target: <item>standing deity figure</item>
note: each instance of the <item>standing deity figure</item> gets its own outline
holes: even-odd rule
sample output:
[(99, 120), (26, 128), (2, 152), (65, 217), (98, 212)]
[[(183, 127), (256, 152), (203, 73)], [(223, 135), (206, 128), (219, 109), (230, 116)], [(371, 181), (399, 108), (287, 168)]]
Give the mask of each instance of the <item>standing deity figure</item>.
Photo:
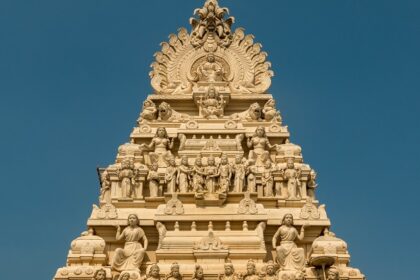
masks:
[(160, 186), (159, 181), (160, 180), (158, 171), (158, 167), (157, 163), (153, 163), (150, 167), (150, 169), (147, 176), (147, 179), (149, 182), (150, 197), (158, 197), (162, 195), (162, 186)]
[[(282, 270), (293, 270), (300, 271), (304, 266), (305, 261), (304, 248), (298, 248), (295, 242), (296, 239), (301, 240), (304, 238), (304, 230), (307, 225), (303, 225), (299, 233), (293, 225), (293, 218), (292, 214), (285, 214), (282, 220), (282, 224), (274, 235), (272, 240), (272, 244), (273, 248), (276, 248), (277, 258), (277, 262)], [(279, 236), (280, 238), (280, 245), (276, 247)]]
[(257, 275), (257, 271), (255, 263), (253, 260), (249, 260), (247, 263), (246, 269), (246, 273), (242, 276), (242, 280), (259, 280), (259, 276)]
[(265, 164), (264, 169), (262, 173), (261, 182), (263, 189), (264, 197), (273, 197), (274, 195), (273, 189), (274, 183), (274, 181), (272, 173), (272, 168), (271, 161), (267, 160)]
[(195, 164), (193, 168), (192, 185), (194, 192), (196, 192), (200, 193), (204, 191), (204, 179), (205, 171), (203, 166), (201, 157), (197, 157), (195, 161)]
[(149, 270), (149, 272), (146, 277), (146, 280), (160, 280), (160, 270), (159, 266), (155, 263), (156, 264), (152, 264)]
[(100, 200), (101, 202), (103, 201), (107, 204), (111, 203), (111, 194), (110, 196), (111, 190), (111, 183), (109, 174), (107, 170), (104, 170), (100, 176), (101, 180)]
[(280, 112), (276, 110), (275, 100), (273, 99), (269, 99), (265, 104), (262, 110), (263, 115), (265, 120), (268, 121), (276, 121), (281, 122), (281, 119)]
[(228, 157), (226, 155), (222, 155), (220, 164), (218, 169), (219, 179), (219, 192), (222, 193), (227, 193), (229, 190), (230, 186), (230, 182), (232, 175), (232, 171), (228, 161)]
[(300, 169), (296, 168), (293, 159), (288, 159), (286, 168), (284, 171), (284, 178), (287, 184), (288, 195), (288, 199), (298, 199), (298, 196), (300, 196), (300, 188), (301, 184), (300, 179), (301, 172)]
[(263, 278), (262, 276), (262, 280), (277, 280), (278, 276), (277, 278), (276, 271), (276, 267), (275, 263), (271, 260), (266, 264), (265, 268), (265, 272)]
[(271, 145), (266, 135), (265, 128), (261, 126), (257, 127), (253, 136), (248, 138), (247, 143), (248, 148), (250, 148), (249, 155), (249, 159), (255, 161), (256, 166), (264, 166), (264, 162), (269, 159), (269, 150), (274, 148), (277, 146), (275, 145)]
[(170, 273), (164, 278), (167, 280), (182, 280), (183, 277), (182, 276), (180, 272), (180, 268), (178, 262), (177, 264), (176, 262), (172, 264), (170, 268)]
[(201, 116), (207, 119), (216, 119), (220, 117), (223, 117), (224, 112), (224, 108), (226, 103), (222, 96), (217, 93), (215, 88), (211, 85), (208, 89), (208, 90), (207, 94), (205, 94), (204, 99), (202, 96), (198, 102), (200, 108)]
[(189, 167), (188, 162), (188, 157), (186, 156), (182, 156), (180, 165), (179, 166), (177, 172), (177, 182), (179, 189), (180, 193), (186, 193), (188, 192), (190, 188), (189, 183), (189, 179), (192, 172), (192, 169)]
[(223, 275), (219, 275), (219, 280), (238, 280), (240, 279), (238, 275), (235, 272), (233, 264), (229, 261), (227, 261), (224, 265), (224, 273)]
[(104, 269), (100, 268), (101, 269), (96, 270), (96, 272), (95, 272), (93, 277), (92, 280), (105, 280), (106, 278), (106, 271)]
[(159, 167), (167, 167), (167, 163), (168, 159), (172, 156), (171, 150), (174, 144), (174, 139), (169, 138), (165, 127), (158, 127), (155, 135), (152, 139), (149, 145), (143, 144), (142, 143), (141, 148), (148, 150), (154, 150), (150, 153), (153, 162), (157, 162)]
[(169, 165), (166, 170), (165, 177), (165, 182), (167, 186), (167, 193), (171, 194), (176, 192), (176, 185), (177, 171), (178, 171), (174, 157), (171, 157), (169, 160)]
[(199, 81), (203, 81), (211, 83), (213, 83), (221, 81), (226, 81), (225, 74), (225, 72), (223, 66), (217, 62), (214, 53), (208, 53), (206, 57), (206, 61), (199, 66), (198, 65), (197, 71), (198, 79)]
[(143, 102), (143, 106), (142, 111), (140, 115), (139, 122), (141, 122), (145, 120), (150, 121), (156, 120), (157, 118), (157, 108), (155, 104), (152, 100), (148, 99), (147, 99)]
[(214, 157), (213, 158), (212, 156), (207, 159), (207, 166), (205, 167), (206, 181), (206, 187), (208, 192), (211, 193), (215, 193), (216, 189), (216, 183), (219, 176), (218, 169), (216, 165)]
[(121, 167), (118, 171), (118, 176), (120, 180), (121, 196), (125, 198), (134, 196), (134, 190), (136, 182), (136, 172), (134, 168), (134, 163), (132, 159), (124, 159), (121, 163)]
[(308, 196), (312, 198), (312, 200), (315, 200), (315, 191), (318, 185), (316, 182), (317, 173), (312, 169), (310, 172), (307, 184), (307, 192)]
[(202, 265), (196, 264), (195, 267), (195, 269), (192, 275), (192, 280), (204, 280), (204, 272), (202, 267), (200, 266)]
[[(128, 217), (128, 225), (121, 233), (121, 227), (117, 226), (116, 241), (125, 240), (124, 248), (116, 248), (113, 259), (111, 263), (113, 269), (117, 271), (132, 270), (138, 270), (143, 260), (148, 245), (148, 241), (143, 230), (139, 226), (139, 220), (136, 214), (130, 214)], [(143, 239), (144, 248), (140, 242)]]
[(248, 166), (246, 170), (247, 180), (247, 192), (256, 192), (256, 179), (255, 172), (256, 174), (255, 166)]
[(241, 155), (237, 155), (235, 158), (235, 162), (233, 166), (234, 180), (233, 192), (242, 192), (245, 185), (245, 181), (246, 171), (247, 167), (243, 161), (243, 157)]

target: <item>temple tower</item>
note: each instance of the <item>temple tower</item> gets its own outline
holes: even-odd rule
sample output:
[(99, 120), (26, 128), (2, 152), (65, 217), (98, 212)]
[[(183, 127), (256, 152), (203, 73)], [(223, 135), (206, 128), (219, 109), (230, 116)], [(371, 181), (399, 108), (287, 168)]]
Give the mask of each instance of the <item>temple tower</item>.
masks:
[(123, 280), (147, 278), (154, 279), (240, 279), (247, 280), (268, 279), (320, 279), (366, 279), (359, 270), (349, 267), (349, 255), (346, 243), (329, 231), (330, 224), (325, 207), (316, 198), (316, 172), (303, 160), (301, 147), (289, 141), (290, 135), (272, 96), (268, 91), (273, 73), (261, 44), (254, 42), (254, 36), (246, 34), (242, 28), (232, 29), (234, 18), (229, 16), (229, 9), (220, 7), (216, 0), (207, 0), (202, 8), (196, 9), (190, 21), (191, 29), (180, 28), (177, 34), (171, 34), (168, 41), (161, 44), (162, 50), (156, 53), (150, 74), (153, 91), (144, 102), (137, 123), (130, 136), (130, 142), (120, 145), (114, 164), (98, 169), (100, 185), (99, 202), (94, 206), (87, 223), (87, 230), (71, 243), (66, 266), (57, 270), (54, 280), (119, 279)]

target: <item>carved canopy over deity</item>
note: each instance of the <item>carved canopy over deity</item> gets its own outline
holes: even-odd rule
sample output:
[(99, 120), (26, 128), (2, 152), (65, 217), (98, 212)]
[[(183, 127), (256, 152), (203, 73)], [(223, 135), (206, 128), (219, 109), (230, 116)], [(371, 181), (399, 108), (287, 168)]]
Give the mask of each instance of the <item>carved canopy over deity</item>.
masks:
[(163, 42), (161, 51), (156, 53), (150, 74), (152, 86), (157, 94), (192, 94), (199, 82), (218, 83), (224, 82), (232, 93), (243, 94), (250, 93), (254, 94), (265, 93), (270, 86), (273, 73), (270, 69), (272, 64), (266, 60), (267, 53), (261, 51), (261, 44), (254, 42), (253, 35), (245, 35), (244, 30), (239, 28), (232, 32), (231, 26), (234, 21), (232, 16), (227, 18), (228, 9), (219, 7), (217, 0), (209, 0), (205, 2), (204, 7), (195, 11), (197, 17), (190, 20), (192, 27), (191, 34), (184, 28), (179, 29), (178, 35), (173, 34), (169, 36), (169, 42)]

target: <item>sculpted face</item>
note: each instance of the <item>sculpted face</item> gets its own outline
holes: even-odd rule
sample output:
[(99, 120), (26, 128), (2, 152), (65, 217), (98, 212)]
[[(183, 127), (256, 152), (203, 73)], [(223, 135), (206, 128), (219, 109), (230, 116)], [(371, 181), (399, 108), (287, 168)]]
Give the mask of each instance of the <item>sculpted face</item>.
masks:
[(215, 62), (215, 58), (214, 54), (211, 54), (211, 53), (207, 55), (207, 61), (211, 63), (214, 63)]
[(259, 137), (264, 137), (265, 135), (265, 131), (264, 127), (258, 127), (256, 130), (256, 135)]
[(151, 168), (153, 171), (157, 171), (158, 169), (158, 165), (154, 163), (155, 164), (152, 164)]
[(327, 274), (327, 280), (335, 280), (339, 279), (338, 276), (338, 272), (334, 270), (329, 270)]
[(172, 276), (175, 277), (179, 277), (180, 275), (179, 270), (179, 266), (175, 266), (171, 268)]
[(266, 271), (268, 275), (273, 275), (275, 273), (274, 268), (271, 264), (270, 266), (268, 266)]
[(221, 161), (221, 163), (225, 165), (226, 164), (228, 164), (228, 160), (227, 156), (222, 156)]
[(235, 162), (236, 164), (240, 164), (242, 161), (242, 157), (240, 156), (236, 156), (235, 158)]
[(169, 161), (170, 165), (172, 166), (176, 166), (176, 163), (174, 158), (171, 158)]
[(228, 276), (232, 275), (233, 271), (233, 268), (230, 266), (225, 266), (225, 275)]
[(182, 165), (188, 165), (188, 158), (184, 156), (185, 157), (182, 157), (181, 161)]
[(255, 270), (255, 268), (253, 264), (247, 264), (247, 273), (250, 274), (254, 274)]
[(293, 225), (293, 216), (290, 214), (286, 214), (283, 221), (285, 225), (289, 226)]
[(208, 159), (208, 165), (210, 166), (214, 166), (215, 162), (215, 159), (211, 157)]
[(198, 269), (196, 273), (196, 277), (199, 279), (202, 279), (203, 277), (203, 270), (202, 269)]
[(129, 215), (128, 219), (128, 223), (131, 227), (132, 226), (138, 225), (138, 219), (136, 215), (131, 214), (132, 215)]
[(265, 164), (265, 168), (269, 169), (270, 167), (271, 169), (271, 162), (269, 161), (268, 160)]
[(129, 280), (130, 278), (130, 274), (128, 273), (124, 273), (121, 278), (121, 280)]
[(96, 273), (95, 280), (104, 280), (106, 279), (106, 275), (105, 271), (101, 269), (102, 270), (100, 270)]
[(293, 160), (288, 160), (287, 163), (287, 168), (292, 169), (294, 168), (294, 164)]
[(164, 127), (160, 127), (157, 129), (157, 133), (158, 137), (162, 138), (166, 137), (166, 129)]
[(150, 274), (151, 276), (157, 278), (159, 276), (160, 270), (158, 266), (153, 266), (151, 269)]
[(195, 165), (200, 166), (202, 166), (202, 163), (201, 158), (197, 158), (195, 161)]

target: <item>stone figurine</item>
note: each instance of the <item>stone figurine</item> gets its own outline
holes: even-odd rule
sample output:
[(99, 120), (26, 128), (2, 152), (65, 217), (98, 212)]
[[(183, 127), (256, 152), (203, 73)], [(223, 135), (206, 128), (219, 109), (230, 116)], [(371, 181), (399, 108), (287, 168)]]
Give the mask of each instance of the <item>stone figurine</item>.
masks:
[(271, 163), (268, 159), (265, 164), (263, 172), (262, 171), (261, 184), (262, 184), (264, 197), (273, 197), (274, 195), (274, 191), (273, 189), (274, 185), (274, 181), (272, 173), (272, 168)]
[(265, 272), (263, 277), (262, 278), (261, 276), (262, 280), (277, 280), (276, 270), (276, 264), (271, 260), (269, 261), (268, 261), (265, 267)]
[(171, 194), (172, 193), (176, 192), (176, 182), (178, 169), (176, 165), (175, 159), (176, 158), (172, 157), (168, 160), (169, 165), (166, 170), (165, 177), (165, 182), (167, 187), (166, 191)]
[(107, 204), (111, 203), (111, 183), (109, 174), (107, 170), (104, 170), (100, 176), (101, 180), (100, 200), (100, 201), (104, 201)]
[(205, 96), (200, 98), (199, 103), (200, 110), (201, 114), (201, 116), (207, 119), (216, 119), (220, 117), (223, 117), (224, 111), (225, 102), (222, 95), (219, 96), (216, 91), (216, 89), (212, 86), (210, 86), (206, 95)]
[(168, 159), (172, 156), (171, 150), (174, 144), (174, 139), (169, 138), (165, 127), (158, 127), (155, 135), (149, 144), (150, 145), (141, 144), (141, 148), (148, 150), (154, 150), (150, 153), (153, 162), (157, 162), (159, 167), (167, 167), (167, 163)]
[(156, 264), (152, 264), (149, 270), (149, 272), (146, 277), (146, 280), (160, 280), (160, 269), (158, 265), (158, 264), (154, 263)]
[(134, 168), (134, 163), (132, 159), (126, 159), (121, 162), (121, 167), (117, 172), (118, 176), (120, 180), (121, 196), (125, 198), (133, 197), (134, 195), (134, 190), (136, 183), (135, 176), (136, 178), (136, 172)]
[(239, 280), (240, 278), (235, 272), (233, 264), (229, 261), (224, 264), (224, 273), (223, 275), (219, 275), (219, 280)]
[(242, 280), (259, 280), (259, 276), (257, 275), (257, 271), (255, 263), (253, 260), (249, 260), (247, 263), (246, 269), (246, 273), (243, 275), (242, 276)]
[[(295, 242), (296, 239), (301, 240), (304, 238), (304, 232), (306, 225), (303, 225), (299, 233), (293, 225), (293, 214), (285, 214), (282, 220), (282, 224), (276, 232), (273, 237), (272, 242), (272, 246), (276, 249), (277, 257), (277, 262), (282, 270), (295, 270), (300, 271), (304, 267), (305, 261), (304, 248), (298, 248)], [(281, 245), (277, 246), (278, 239), (280, 239), (280, 244)]]
[(120, 274), (118, 278), (118, 280), (130, 280), (130, 276), (131, 277), (129, 272), (124, 272)]
[(276, 146), (275, 145), (271, 145), (266, 135), (265, 128), (261, 126), (257, 127), (253, 136), (248, 138), (247, 143), (248, 148), (250, 148), (249, 155), (249, 159), (255, 161), (256, 166), (263, 166), (265, 161), (270, 159), (269, 158), (269, 150), (275, 148)]
[[(116, 240), (119, 241), (124, 240), (124, 248), (116, 248), (113, 259), (111, 263), (112, 268), (117, 271), (132, 270), (140, 269), (139, 268), (142, 262), (146, 251), (148, 246), (148, 241), (143, 230), (139, 225), (139, 220), (136, 214), (130, 214), (128, 217), (128, 225), (121, 233), (121, 227), (117, 226)], [(144, 246), (139, 242), (143, 240)]]
[(181, 163), (178, 167), (177, 174), (177, 182), (179, 189), (180, 193), (186, 193), (189, 191), (190, 187), (189, 180), (190, 182), (190, 177), (192, 173), (192, 169), (189, 167), (188, 162), (188, 157), (184, 155), (181, 159)]
[(159, 183), (159, 178), (158, 167), (157, 163), (153, 163), (150, 167), (150, 169), (147, 176), (147, 179), (149, 183), (150, 197), (158, 197), (162, 195), (162, 188)]
[(216, 189), (216, 183), (219, 176), (218, 169), (216, 165), (214, 157), (209, 157), (207, 161), (207, 166), (205, 167), (206, 179), (206, 187), (208, 192), (211, 193), (215, 193)]
[(316, 182), (317, 174), (315, 171), (315, 170), (312, 169), (310, 172), (307, 184), (307, 195), (313, 199), (311, 200), (315, 200), (315, 191), (318, 185)]
[(269, 99), (265, 104), (262, 110), (263, 116), (266, 121), (274, 121), (281, 122), (281, 119), (280, 112), (276, 110), (275, 100), (273, 99)]
[(300, 188), (301, 184), (300, 179), (301, 172), (300, 169), (296, 168), (293, 159), (289, 159), (287, 162), (287, 166), (285, 170), (284, 171), (284, 180), (286, 181), (288, 193), (288, 199), (298, 199), (300, 196)]
[(233, 192), (242, 192), (244, 188), (245, 184), (246, 170), (247, 168), (242, 156), (238, 154), (235, 158), (235, 162), (233, 166), (234, 180), (233, 188)]
[(100, 268), (101, 269), (96, 270), (96, 272), (95, 272), (93, 277), (92, 280), (105, 280), (106, 278), (106, 271), (104, 269)]
[(192, 280), (204, 280), (204, 272), (202, 266), (201, 266), (198, 264), (196, 264), (195, 267), (195, 269), (192, 275)]
[(223, 66), (217, 62), (214, 53), (208, 53), (206, 57), (206, 61), (197, 67), (197, 77), (199, 81), (204, 81), (206, 82), (213, 83), (221, 81), (226, 81), (225, 72)]
[(141, 122), (145, 120), (150, 121), (156, 120), (157, 118), (157, 108), (155, 104), (152, 100), (148, 99), (147, 99), (143, 102), (143, 106), (139, 121)]
[(248, 165), (246, 174), (247, 176), (247, 192), (256, 192), (256, 178), (255, 174), (256, 170), (255, 171), (255, 166), (249, 166)]
[(220, 164), (218, 168), (219, 180), (219, 192), (224, 193), (228, 192), (230, 187), (230, 183), (232, 174), (231, 166), (229, 165), (228, 158), (226, 155), (222, 155)]
[(171, 265), (170, 272), (166, 277), (165, 279), (168, 280), (182, 280), (183, 278), (180, 272), (180, 268), (178, 262), (177, 264), (176, 262)]
[(194, 168), (193, 166), (192, 185), (193, 191), (197, 193), (197, 192), (200, 193), (204, 191), (204, 186), (205, 180), (204, 182), (205, 171), (203, 166), (201, 157), (197, 157), (195, 161)]

